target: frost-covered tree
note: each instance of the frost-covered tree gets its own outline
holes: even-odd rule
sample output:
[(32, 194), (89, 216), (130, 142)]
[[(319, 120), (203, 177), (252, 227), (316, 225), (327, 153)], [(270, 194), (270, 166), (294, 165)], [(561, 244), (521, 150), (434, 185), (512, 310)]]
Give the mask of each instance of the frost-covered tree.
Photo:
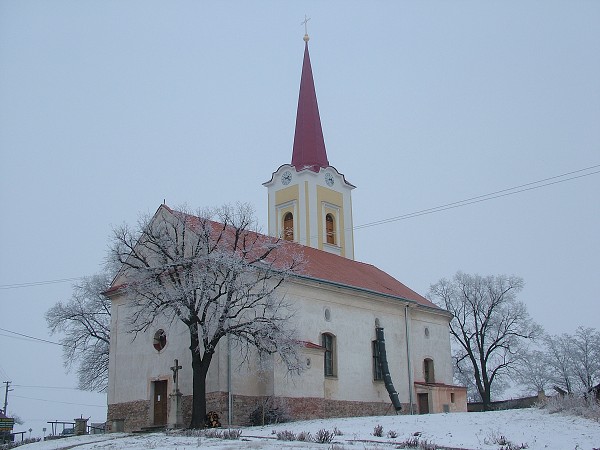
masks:
[(596, 330), (590, 327), (579, 327), (572, 337), (572, 350), (571, 357), (573, 370), (581, 386), (585, 392), (590, 391), (600, 380), (600, 333)]
[(46, 312), (45, 317), (49, 328), (52, 334), (59, 333), (63, 334), (58, 342), (63, 346), (64, 366), (69, 370), (75, 365), (80, 389), (94, 391), (105, 391), (107, 386), (110, 333), (110, 301), (102, 293), (110, 286), (111, 278), (107, 272), (86, 277), (74, 284), (72, 296), (67, 302), (58, 302)]
[(544, 341), (547, 366), (551, 369), (551, 380), (555, 386), (570, 394), (588, 391), (600, 381), (600, 332), (590, 327), (579, 327), (573, 335), (567, 334), (547, 336)]
[(552, 374), (549, 367), (546, 352), (539, 350), (535, 350), (527, 352), (519, 365), (516, 376), (516, 380), (530, 393), (535, 393), (544, 392), (552, 385)]
[(570, 394), (574, 393), (576, 381), (573, 373), (571, 353), (572, 351), (572, 338), (567, 334), (562, 335), (546, 336), (544, 340), (545, 350), (545, 360), (550, 373), (550, 379), (553, 385)]
[(114, 230), (111, 259), (122, 267), (118, 278), (122, 292), (127, 296), (130, 309), (130, 331), (135, 334), (146, 331), (157, 320), (181, 321), (189, 330), (193, 386), (192, 415), (190, 428), (203, 428), (206, 412), (206, 376), (218, 343), (226, 336), (231, 336), (245, 359), (255, 350), (260, 355), (278, 354), (289, 370), (300, 370), (301, 366), (292, 321), (293, 312), (279, 290), (288, 277), (298, 271), (304, 261), (297, 245), (259, 234), (252, 208), (247, 205), (221, 207), (212, 211), (200, 211), (194, 214), (172, 210), (162, 205), (154, 216), (142, 218), (135, 227), (122, 226)]
[(523, 303), (517, 299), (516, 294), (522, 290), (524, 282), (520, 277), (499, 275), (485, 277), (458, 272), (451, 280), (443, 279), (430, 287), (429, 296), (433, 302), (451, 312), (454, 316), (450, 324), (450, 332), (456, 344), (455, 356), (458, 370), (465, 367), (472, 368), (474, 380), (485, 410), (489, 408), (492, 398), (492, 387), (502, 383), (502, 379), (516, 366), (525, 353), (527, 340), (538, 337), (543, 330), (531, 320)]

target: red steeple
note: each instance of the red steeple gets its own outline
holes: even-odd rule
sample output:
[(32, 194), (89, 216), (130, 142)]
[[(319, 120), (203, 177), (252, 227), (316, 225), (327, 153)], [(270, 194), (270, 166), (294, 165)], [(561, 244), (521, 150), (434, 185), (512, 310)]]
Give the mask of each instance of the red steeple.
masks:
[(322, 167), (329, 167), (320, 120), (308, 48), (308, 35), (304, 35), (305, 47), (300, 87), (292, 159), (291, 164), (298, 170), (308, 168), (316, 172)]

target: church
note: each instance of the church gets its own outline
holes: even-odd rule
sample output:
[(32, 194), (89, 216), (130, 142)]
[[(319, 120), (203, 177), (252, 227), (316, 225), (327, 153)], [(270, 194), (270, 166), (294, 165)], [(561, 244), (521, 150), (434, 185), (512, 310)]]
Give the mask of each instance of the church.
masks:
[[(302, 244), (306, 264), (301, 274), (286, 281), (285, 294), (296, 307), (295, 324), (301, 333), (303, 372), (291, 377), (277, 364), (266, 370), (253, 363), (242, 365), (224, 341), (219, 343), (208, 372), (206, 384), (207, 410), (216, 412), (223, 424), (247, 425), (253, 423), (257, 412), (262, 415), (277, 414), (288, 419), (304, 419), (393, 414), (416, 414), (466, 411), (466, 388), (453, 385), (453, 366), (451, 357), (449, 327), (451, 315), (375, 266), (354, 260), (354, 248), (351, 193), (355, 187), (328, 160), (321, 125), (308, 48), (309, 37), (304, 35), (304, 53), (291, 163), (281, 165), (264, 184), (268, 192), (268, 235)], [(188, 424), (191, 414), (192, 375), (187, 328), (180, 322), (165, 320), (133, 338), (128, 329), (127, 296), (114, 286), (106, 293), (112, 302), (108, 395), (108, 425), (114, 430), (132, 431), (147, 427)], [(161, 204), (156, 214), (166, 216), (175, 212)], [(175, 392), (179, 392), (180, 399), (173, 401)]]

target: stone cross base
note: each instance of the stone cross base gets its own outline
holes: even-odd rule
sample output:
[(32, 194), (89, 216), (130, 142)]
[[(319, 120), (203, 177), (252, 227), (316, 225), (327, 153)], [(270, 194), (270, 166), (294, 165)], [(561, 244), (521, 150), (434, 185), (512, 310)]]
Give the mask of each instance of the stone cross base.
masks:
[(170, 405), (168, 417), (168, 428), (172, 429), (179, 428), (183, 428), (183, 415), (181, 406), (182, 402), (182, 394), (178, 389), (169, 395), (170, 401)]

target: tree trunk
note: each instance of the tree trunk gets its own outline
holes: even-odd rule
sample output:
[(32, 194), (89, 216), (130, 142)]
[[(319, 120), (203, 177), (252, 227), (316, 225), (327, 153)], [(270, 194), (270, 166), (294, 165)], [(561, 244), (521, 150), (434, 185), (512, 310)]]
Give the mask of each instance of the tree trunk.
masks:
[(482, 398), (483, 408), (484, 411), (490, 411), (491, 409), (491, 393), (489, 387), (488, 387), (484, 389), (484, 390), (481, 394)]
[(206, 412), (206, 378), (212, 357), (212, 353), (204, 352), (204, 356), (200, 354), (199, 342), (197, 330), (191, 329), (196, 326), (190, 327), (191, 343), (190, 348), (192, 355), (193, 383), (192, 402), (192, 415), (190, 424), (190, 428), (197, 429), (205, 427)]

